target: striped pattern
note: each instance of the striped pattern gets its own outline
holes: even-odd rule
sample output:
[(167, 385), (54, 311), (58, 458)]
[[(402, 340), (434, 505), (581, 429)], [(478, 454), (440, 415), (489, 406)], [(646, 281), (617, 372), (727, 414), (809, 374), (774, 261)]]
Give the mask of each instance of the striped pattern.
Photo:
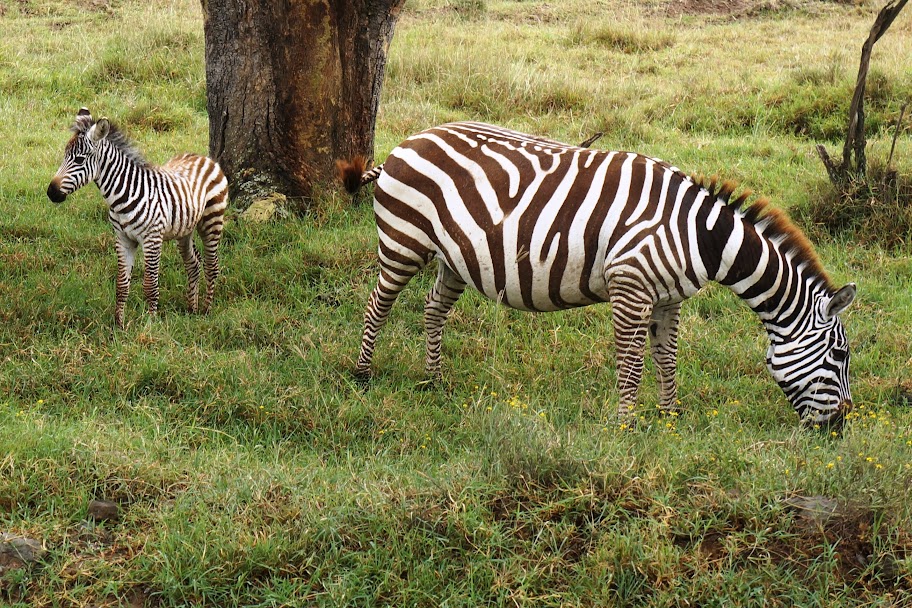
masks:
[(807, 240), (785, 217), (761, 200), (746, 206), (747, 194), (733, 199), (733, 184), (699, 183), (666, 162), (633, 153), (590, 150), (479, 123), (455, 123), (436, 127), (412, 136), (391, 152), (384, 164), (365, 173), (363, 161), (340, 164), (340, 175), (350, 191), (376, 178), (374, 207), (379, 236), (380, 279), (369, 299), (357, 373), (369, 374), (376, 339), (397, 297), (410, 279), (435, 257), (438, 261), (438, 278), (428, 297), (425, 313), (428, 372), (439, 373), (441, 333), (448, 313), (467, 284), (506, 306), (529, 311), (553, 311), (610, 301), (613, 307), (621, 417), (635, 404), (642, 373), (647, 334), (660, 383), (660, 406), (668, 411), (677, 404), (675, 377), (680, 303), (712, 280), (728, 286), (757, 312), (771, 337), (768, 367), (803, 420), (835, 423), (851, 406), (848, 378), (848, 343), (838, 314), (852, 301), (856, 288), (851, 284), (837, 290), (827, 277)]
[(115, 320), (118, 327), (124, 327), (124, 314), (137, 247), (141, 247), (144, 261), (143, 287), (150, 313), (156, 313), (159, 299), (159, 268), (163, 241), (176, 240), (188, 275), (187, 301), (191, 312), (197, 311), (200, 273), (200, 256), (193, 239), (194, 228), (199, 234), (203, 244), (203, 266), (207, 288), (202, 310), (208, 312), (213, 299), (216, 280), (219, 273), (218, 252), (227, 204), (227, 180), (218, 164), (209, 158), (185, 153), (158, 167), (148, 164), (120, 131), (103, 118), (96, 122), (84, 107), (76, 117), (72, 138), (66, 146), (64, 160), (49, 186), (48, 197), (59, 204), (69, 194), (91, 181), (95, 181), (109, 207), (108, 216), (115, 233), (118, 262)]

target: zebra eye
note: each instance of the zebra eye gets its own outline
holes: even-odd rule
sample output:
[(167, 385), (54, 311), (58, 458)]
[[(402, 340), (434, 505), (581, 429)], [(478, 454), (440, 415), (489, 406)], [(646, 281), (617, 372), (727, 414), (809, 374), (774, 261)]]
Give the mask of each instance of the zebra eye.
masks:
[(848, 356), (848, 351), (844, 349), (835, 348), (831, 350), (831, 355), (834, 360), (838, 362), (841, 362), (846, 360)]
[(78, 156), (74, 156), (73, 160), (74, 164), (78, 166), (82, 166), (87, 158), (83, 155), (76, 155)]

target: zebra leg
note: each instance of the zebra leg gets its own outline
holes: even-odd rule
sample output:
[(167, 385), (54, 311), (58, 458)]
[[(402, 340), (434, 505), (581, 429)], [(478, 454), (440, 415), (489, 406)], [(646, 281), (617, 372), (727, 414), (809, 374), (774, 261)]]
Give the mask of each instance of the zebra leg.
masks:
[(188, 277), (187, 297), (188, 307), (191, 313), (196, 313), (198, 306), (198, 301), (200, 270), (200, 259), (192, 234), (179, 238), (177, 242), (179, 250), (183, 259)]
[(677, 353), (677, 341), (681, 302), (658, 305), (653, 309), (649, 330), (652, 358), (655, 366), (660, 388), (660, 409), (664, 412), (668, 413), (681, 411), (677, 401), (676, 371)]
[(137, 243), (134, 242), (121, 235), (116, 235), (115, 247), (118, 260), (118, 270), (115, 288), (116, 288), (115, 323), (119, 329), (124, 329), (124, 311), (126, 302), (128, 298), (130, 286), (130, 281), (136, 253)]
[(440, 377), (441, 355), (441, 345), (443, 329), (450, 311), (466, 287), (466, 283), (443, 262), (441, 257), (438, 263), (438, 273), (436, 281), (426, 299), (424, 318), (427, 339), (426, 348), (426, 372), (430, 377)]
[(610, 296), (612, 306), (615, 337), (617, 369), (617, 383), (620, 396), (618, 414), (620, 420), (631, 417), (631, 410), (635, 407), (644, 364), (644, 356), (647, 328), (653, 305), (651, 299), (646, 298), (646, 290), (639, 286), (635, 286), (620, 279), (614, 278)]
[(210, 234), (204, 244), (204, 269), (206, 280), (206, 294), (202, 308), (203, 314), (208, 314), (214, 298), (215, 287), (216, 281), (220, 273), (218, 251), (218, 246), (221, 236), (221, 228), (220, 226), (217, 234)]
[(227, 206), (226, 192), (222, 191), (218, 195), (207, 201), (203, 216), (198, 225), (197, 229), (203, 241), (204, 257), (204, 269), (207, 285), (206, 294), (202, 309), (203, 314), (208, 314), (214, 297), (216, 281), (220, 273), (218, 251), (224, 224), (224, 212)]
[(386, 323), (391, 309), (400, 293), (415, 274), (421, 270), (422, 265), (406, 265), (385, 263), (381, 255), (381, 268), (377, 285), (369, 297), (364, 317), (364, 328), (358, 361), (354, 372), (356, 376), (364, 378), (369, 377), (374, 348), (378, 333)]
[(160, 234), (154, 234), (148, 236), (142, 245), (144, 261), (144, 275), (143, 286), (149, 313), (154, 316), (157, 312), (159, 297), (159, 271), (162, 247), (162, 238)]

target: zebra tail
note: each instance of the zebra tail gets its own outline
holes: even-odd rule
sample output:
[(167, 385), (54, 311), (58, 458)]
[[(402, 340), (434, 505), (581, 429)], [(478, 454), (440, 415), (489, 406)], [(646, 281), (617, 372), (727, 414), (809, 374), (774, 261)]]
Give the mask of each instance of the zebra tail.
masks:
[(336, 169), (338, 177), (348, 192), (354, 194), (362, 186), (376, 180), (382, 171), (383, 165), (378, 165), (369, 171), (365, 171), (366, 161), (363, 156), (356, 156), (350, 161), (342, 159), (336, 161)]
[(379, 165), (368, 171), (363, 170), (367, 166), (367, 162), (363, 156), (357, 156), (350, 160), (340, 159), (336, 161), (336, 175), (345, 187), (349, 194), (354, 194), (360, 187), (373, 181), (379, 177), (384, 165)]
[(349, 193), (353, 194), (358, 191), (361, 185), (361, 177), (365, 170), (366, 162), (363, 156), (357, 156), (349, 161), (342, 159), (336, 160), (336, 168), (337, 176), (343, 184), (345, 188)]

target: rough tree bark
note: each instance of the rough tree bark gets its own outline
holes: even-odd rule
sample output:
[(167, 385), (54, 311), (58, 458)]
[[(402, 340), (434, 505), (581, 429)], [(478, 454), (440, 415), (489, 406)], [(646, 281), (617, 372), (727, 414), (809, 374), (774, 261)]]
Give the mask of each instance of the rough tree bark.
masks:
[(879, 13), (862, 48), (860, 63), (854, 92), (850, 106), (847, 134), (843, 149), (842, 162), (837, 166), (822, 144), (817, 146), (818, 153), (834, 185), (841, 186), (845, 184), (852, 178), (865, 179), (867, 170), (865, 150), (866, 144), (864, 117), (864, 96), (871, 55), (874, 45), (886, 32), (908, 0), (890, 0)]
[(275, 193), (308, 201), (315, 185), (332, 180), (335, 160), (360, 155), (372, 159), (375, 123), (389, 45), (403, 0), (202, 0), (205, 23), (207, 102), (210, 121), (210, 154), (220, 162), (231, 183), (230, 196), (240, 206)]

